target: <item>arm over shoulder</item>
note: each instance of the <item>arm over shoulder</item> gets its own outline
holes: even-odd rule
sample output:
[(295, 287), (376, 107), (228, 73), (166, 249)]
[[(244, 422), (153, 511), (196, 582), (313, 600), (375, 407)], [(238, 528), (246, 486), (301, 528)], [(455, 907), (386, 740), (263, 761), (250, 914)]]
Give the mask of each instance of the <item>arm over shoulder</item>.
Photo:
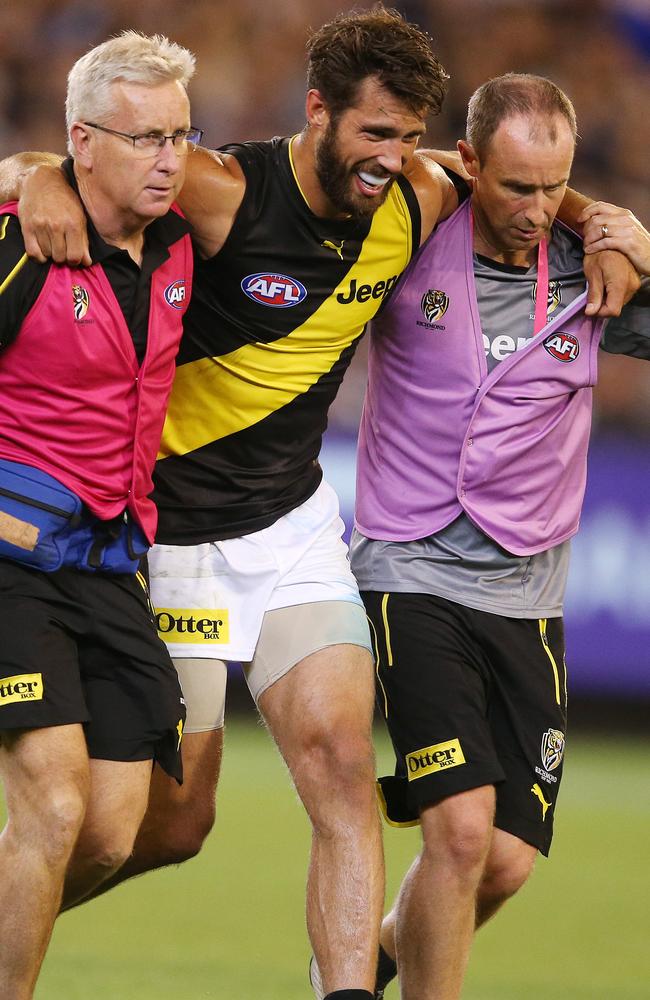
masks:
[(19, 211), (26, 251), (29, 256), (42, 263), (51, 258), (58, 263), (90, 265), (91, 261), (87, 241), (85, 214), (78, 196), (71, 188), (60, 169), (62, 158), (54, 154), (38, 152), (19, 153), (0, 162), (0, 197), (3, 201), (19, 199)]
[(46, 152), (22, 152), (0, 160), (0, 203), (19, 199), (22, 193), (22, 185), (28, 173), (35, 167), (43, 165), (58, 167), (62, 161), (62, 157)]
[(207, 258), (213, 256), (220, 250), (229, 233), (244, 195), (246, 182), (241, 167), (234, 156), (200, 148), (196, 148), (189, 154), (185, 182), (178, 199), (179, 204), (193, 228), (193, 237), (202, 255)]
[(405, 176), (411, 184), (418, 200), (422, 217), (421, 242), (425, 241), (439, 222), (449, 217), (458, 206), (458, 194), (451, 180), (437, 161), (433, 151), (425, 150), (417, 152), (404, 172)]

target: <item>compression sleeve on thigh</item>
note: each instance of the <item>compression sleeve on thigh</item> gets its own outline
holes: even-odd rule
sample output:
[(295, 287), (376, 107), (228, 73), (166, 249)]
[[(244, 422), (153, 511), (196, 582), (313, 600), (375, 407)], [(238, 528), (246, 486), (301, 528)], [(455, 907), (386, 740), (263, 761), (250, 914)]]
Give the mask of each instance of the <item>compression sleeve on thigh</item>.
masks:
[(226, 663), (222, 660), (202, 658), (174, 658), (173, 662), (176, 668), (186, 704), (187, 716), (184, 730), (185, 734), (204, 732), (221, 728), (224, 724), (227, 671)]

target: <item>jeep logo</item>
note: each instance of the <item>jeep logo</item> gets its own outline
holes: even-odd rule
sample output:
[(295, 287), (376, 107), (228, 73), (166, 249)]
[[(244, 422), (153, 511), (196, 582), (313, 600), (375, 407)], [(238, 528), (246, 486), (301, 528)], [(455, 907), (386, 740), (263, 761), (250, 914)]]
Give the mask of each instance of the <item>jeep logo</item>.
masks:
[(397, 282), (399, 276), (395, 275), (385, 280), (377, 281), (374, 285), (364, 284), (357, 286), (357, 282), (355, 278), (351, 278), (349, 289), (346, 295), (339, 293), (336, 298), (339, 303), (344, 304), (348, 304), (356, 300), (361, 303), (365, 302), (371, 299), (382, 299), (389, 295)]

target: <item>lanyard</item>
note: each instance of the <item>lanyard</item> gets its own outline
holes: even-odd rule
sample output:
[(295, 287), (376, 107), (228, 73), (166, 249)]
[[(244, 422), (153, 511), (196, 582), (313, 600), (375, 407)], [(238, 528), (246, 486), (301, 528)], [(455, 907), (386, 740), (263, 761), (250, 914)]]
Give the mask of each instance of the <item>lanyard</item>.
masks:
[(537, 282), (535, 304), (534, 334), (535, 336), (546, 326), (547, 320), (548, 298), (549, 279), (548, 276), (548, 250), (546, 238), (539, 242), (538, 249)]
[[(548, 267), (548, 245), (546, 239), (542, 239), (538, 245), (537, 276), (534, 322), (534, 337), (547, 325), (548, 293), (549, 286)], [(471, 235), (473, 245), (474, 227), (474, 219), (473, 212), (470, 212)]]

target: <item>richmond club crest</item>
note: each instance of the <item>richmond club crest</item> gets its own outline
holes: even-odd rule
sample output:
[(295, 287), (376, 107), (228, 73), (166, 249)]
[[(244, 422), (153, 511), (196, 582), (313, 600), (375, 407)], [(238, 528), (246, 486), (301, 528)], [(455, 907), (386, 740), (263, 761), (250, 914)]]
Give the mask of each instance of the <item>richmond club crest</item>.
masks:
[(429, 323), (433, 323), (441, 319), (447, 311), (449, 304), (449, 299), (447, 295), (444, 291), (429, 289), (423, 296), (420, 304), (422, 312), (425, 318)]
[(87, 312), (89, 307), (89, 293), (82, 285), (72, 285), (74, 315), (76, 320), (80, 320), (83, 319)]
[[(547, 316), (553, 313), (562, 304), (562, 289), (561, 282), (557, 280), (553, 280), (549, 282), (548, 288), (547, 311)], [(531, 298), (536, 302), (537, 290), (537, 283), (535, 280), (531, 293)]]
[(561, 731), (554, 729), (549, 729), (542, 735), (541, 748), (541, 755), (543, 766), (547, 771), (551, 771), (558, 767), (561, 762), (564, 753), (565, 739), (564, 735)]

